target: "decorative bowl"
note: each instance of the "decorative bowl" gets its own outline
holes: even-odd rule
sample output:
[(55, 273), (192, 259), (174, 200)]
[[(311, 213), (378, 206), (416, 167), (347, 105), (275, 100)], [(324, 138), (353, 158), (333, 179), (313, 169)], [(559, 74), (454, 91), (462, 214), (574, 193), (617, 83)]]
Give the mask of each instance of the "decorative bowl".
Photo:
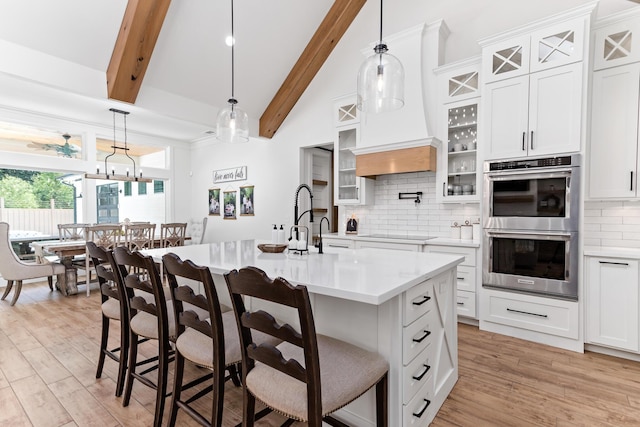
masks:
[(267, 253), (282, 253), (288, 246), (289, 245), (283, 244), (258, 244), (257, 246), (260, 251)]

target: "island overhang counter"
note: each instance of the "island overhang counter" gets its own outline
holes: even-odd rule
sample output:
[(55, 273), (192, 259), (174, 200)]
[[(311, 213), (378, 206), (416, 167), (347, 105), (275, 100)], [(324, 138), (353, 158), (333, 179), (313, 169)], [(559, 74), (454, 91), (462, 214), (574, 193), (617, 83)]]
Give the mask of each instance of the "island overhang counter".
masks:
[[(256, 246), (261, 241), (249, 240), (235, 241), (148, 250), (142, 251), (159, 262), (166, 253), (174, 253), (184, 260), (189, 259), (196, 264), (210, 267), (221, 301), (228, 302), (229, 296), (222, 275), (229, 271), (246, 266), (254, 266), (263, 270), (270, 278), (282, 277), (295, 285), (305, 285), (309, 289), (317, 332), (338, 338), (380, 353), (389, 360), (389, 426), (420, 426), (429, 424), (458, 379), (456, 295), (456, 267), (464, 258), (456, 255), (410, 252), (368, 248), (358, 250), (335, 248), (326, 249), (324, 255), (314, 252), (301, 254), (287, 253), (261, 253)], [(336, 417), (353, 426), (375, 426), (375, 410), (374, 391), (369, 393), (337, 412)], [(280, 317), (295, 326), (298, 322), (293, 314), (284, 312)]]

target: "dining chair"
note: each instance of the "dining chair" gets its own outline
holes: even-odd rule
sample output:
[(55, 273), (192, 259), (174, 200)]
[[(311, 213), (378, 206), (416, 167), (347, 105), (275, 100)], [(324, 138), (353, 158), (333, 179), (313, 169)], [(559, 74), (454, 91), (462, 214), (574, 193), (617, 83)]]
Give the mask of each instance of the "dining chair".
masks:
[(9, 237), (9, 224), (5, 222), (0, 222), (0, 274), (7, 282), (5, 290), (0, 300), (4, 300), (11, 291), (15, 282), (15, 290), (10, 305), (13, 306), (17, 301), (21, 292), (23, 280), (42, 278), (47, 277), (49, 288), (53, 291), (53, 275), (65, 275), (65, 266), (59, 263), (55, 262), (43, 264), (27, 263), (21, 260), (13, 250)]
[[(87, 223), (68, 223), (66, 224), (58, 224), (57, 226), (59, 233), (59, 240), (62, 241), (86, 240), (87, 236), (87, 228), (93, 224)], [(90, 270), (87, 270), (87, 254), (74, 256), (71, 262), (73, 266), (86, 271), (88, 281), (91, 282)]]
[(137, 251), (145, 249), (150, 249), (154, 247), (155, 229), (157, 224), (145, 223), (132, 223), (124, 225), (125, 245), (132, 251)]
[(86, 241), (93, 241), (96, 245), (106, 249), (113, 249), (121, 243), (122, 231), (122, 227), (118, 224), (100, 224), (98, 225), (93, 225), (86, 228), (87, 234)]
[(203, 243), (204, 234), (206, 230), (207, 222), (208, 218), (204, 217), (202, 220), (198, 220), (190, 219), (188, 223), (186, 235), (187, 235), (191, 238), (188, 242), (189, 244), (194, 245)]
[(161, 237), (160, 246), (164, 248), (169, 247), (183, 246), (185, 242), (185, 237), (186, 233), (187, 223), (161, 223)]
[[(331, 425), (345, 425), (329, 415), (356, 399), (375, 386), (376, 393), (376, 426), (388, 426), (388, 362), (380, 355), (340, 340), (316, 333), (308, 290), (304, 285), (293, 286), (283, 278), (270, 279), (262, 270), (254, 267), (246, 267), (239, 270), (234, 270), (224, 275), (231, 297), (240, 335), (242, 353), (243, 427), (253, 426), (254, 422), (256, 399), (292, 420), (307, 422), (310, 427), (320, 427), (323, 421)], [(288, 324), (280, 324), (273, 315), (263, 309), (250, 312), (245, 305), (243, 297), (251, 297), (252, 302), (263, 300), (271, 303), (270, 310), (289, 307), (297, 311), (300, 323), (299, 330)], [(254, 338), (255, 330), (280, 338), (284, 341), (276, 346), (257, 345)]]
[[(178, 409), (183, 410), (202, 425), (209, 426), (221, 426), (222, 420), (224, 393), (224, 383), (230, 378), (236, 386), (240, 386), (237, 368), (241, 361), (240, 342), (236, 323), (232, 310), (221, 306), (210, 271), (207, 267), (198, 266), (189, 260), (183, 262), (176, 254), (170, 253), (163, 256), (163, 263), (171, 295), (172, 305), (176, 322), (175, 361), (173, 386), (169, 425), (175, 426)], [(207, 375), (183, 385), (185, 361), (187, 361), (211, 371)], [(206, 415), (198, 411), (197, 406), (190, 404), (213, 391), (211, 413)], [(210, 379), (212, 384), (203, 391), (187, 399), (183, 399), (183, 391)], [(192, 287), (195, 283), (203, 287), (205, 294), (195, 294)], [(207, 313), (201, 317), (191, 307), (197, 307)], [(230, 374), (225, 376), (225, 370)]]
[(58, 224), (57, 226), (59, 233), (59, 241), (76, 240), (86, 240), (86, 228), (92, 225), (88, 223), (70, 223), (68, 224)]
[[(112, 265), (114, 264), (111, 251), (98, 246), (93, 242), (87, 242), (86, 246), (88, 255), (91, 259), (96, 271), (101, 293), (101, 313), (102, 322), (100, 351), (96, 374), (96, 378), (100, 378), (102, 374), (105, 358), (108, 357), (118, 363), (118, 372), (115, 396), (121, 396), (123, 391), (127, 366), (127, 354), (129, 346), (129, 329), (126, 305), (126, 295), (118, 285)], [(109, 331), (111, 320), (118, 321), (120, 326), (120, 346), (113, 349), (108, 348)]]

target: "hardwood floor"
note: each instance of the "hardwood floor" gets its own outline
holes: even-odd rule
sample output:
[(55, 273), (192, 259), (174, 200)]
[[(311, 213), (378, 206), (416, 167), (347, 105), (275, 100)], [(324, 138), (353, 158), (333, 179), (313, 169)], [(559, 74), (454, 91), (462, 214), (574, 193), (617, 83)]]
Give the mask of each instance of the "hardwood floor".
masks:
[[(93, 288), (90, 299), (82, 295), (63, 297), (57, 292), (50, 292), (46, 282), (25, 285), (17, 305), (11, 308), (6, 301), (0, 302), (0, 426), (147, 426), (152, 424), (155, 401), (154, 392), (138, 383), (134, 384), (132, 400), (127, 408), (122, 408), (121, 399), (114, 396), (117, 365), (108, 359), (101, 379), (95, 378), (100, 332), (99, 293)], [(459, 346), (460, 378), (432, 425), (444, 426), (640, 426), (640, 363), (594, 353), (579, 354), (482, 331), (475, 327), (459, 324)], [(242, 398), (240, 389), (228, 383), (225, 392), (224, 426), (233, 426), (241, 421)], [(284, 419), (273, 414), (255, 424), (261, 426), (279, 425)], [(195, 422), (179, 411), (177, 426), (196, 426)], [(140, 349), (144, 355), (154, 355), (154, 346), (148, 343)], [(201, 407), (208, 407), (208, 401), (202, 401)], [(111, 335), (117, 340), (117, 332)]]

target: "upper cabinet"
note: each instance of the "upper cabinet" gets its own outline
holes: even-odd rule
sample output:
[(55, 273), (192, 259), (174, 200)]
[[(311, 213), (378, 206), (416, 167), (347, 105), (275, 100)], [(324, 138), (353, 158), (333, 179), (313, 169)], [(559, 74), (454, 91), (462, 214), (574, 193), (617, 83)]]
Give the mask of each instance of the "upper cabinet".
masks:
[(591, 17), (595, 4), (589, 4), (505, 34), (481, 41), (483, 49), (483, 89), (482, 140), (486, 141), (485, 158), (494, 159), (561, 154), (581, 151), (583, 106), (585, 102), (585, 71), (582, 60), (586, 55), (585, 35), (589, 32)]
[(581, 63), (577, 63), (491, 83), (486, 85), (483, 98), (486, 111), (485, 119), (483, 123), (487, 147), (486, 158), (493, 159), (547, 155), (581, 151), (581, 133), (583, 70)]
[(486, 83), (524, 75), (576, 62), (582, 61), (584, 53), (585, 18), (579, 18), (541, 29), (531, 33), (495, 42), (483, 47), (483, 75)]
[(439, 201), (444, 202), (479, 202), (480, 164), (478, 136), (478, 128), (480, 101), (480, 75), (481, 57), (471, 59), (447, 65), (434, 70), (438, 78), (440, 106), (441, 114), (437, 133), (443, 142), (438, 164), (436, 194)]
[(373, 203), (375, 181), (370, 179), (356, 176), (356, 158), (352, 150), (358, 146), (360, 134), (360, 127), (359, 112), (356, 107), (356, 94), (339, 99), (334, 102), (334, 113), (336, 129), (334, 145), (334, 202), (339, 205), (350, 204), (368, 204)]
[(631, 15), (626, 11), (620, 14), (613, 15), (598, 22), (593, 32), (593, 60), (594, 70), (599, 70), (640, 61), (640, 19)]
[(595, 31), (594, 64), (603, 67), (593, 73), (590, 130), (587, 177), (588, 182), (587, 193), (590, 199), (605, 199), (638, 200), (640, 196), (638, 174), (640, 156), (638, 131), (640, 110), (639, 105), (640, 81), (640, 58), (638, 45), (640, 34), (637, 30), (640, 26), (640, 15), (636, 12), (636, 17), (621, 22), (616, 20), (611, 26), (601, 26)]

